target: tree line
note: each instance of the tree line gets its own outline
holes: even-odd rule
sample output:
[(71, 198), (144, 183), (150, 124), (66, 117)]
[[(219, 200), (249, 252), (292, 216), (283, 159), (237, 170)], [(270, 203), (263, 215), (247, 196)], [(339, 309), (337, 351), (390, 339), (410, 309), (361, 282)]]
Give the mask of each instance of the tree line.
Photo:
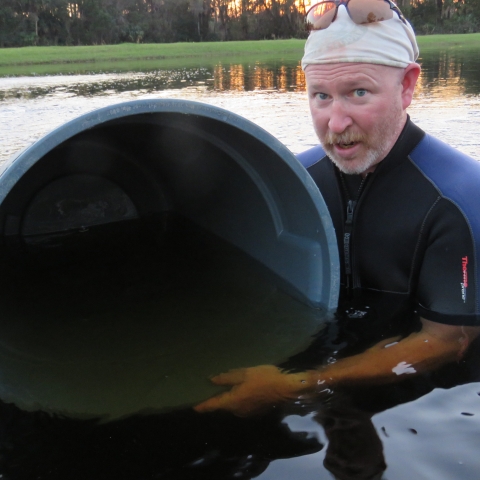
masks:
[[(112, 44), (125, 42), (150, 43), (245, 40), (285, 38), (303, 38), (307, 36), (304, 25), (305, 12), (314, 1), (304, 0), (0, 0), (0, 47), (39, 45), (79, 45)], [(467, 33), (480, 31), (480, 0), (399, 0), (398, 4), (419, 34), (444, 33)]]

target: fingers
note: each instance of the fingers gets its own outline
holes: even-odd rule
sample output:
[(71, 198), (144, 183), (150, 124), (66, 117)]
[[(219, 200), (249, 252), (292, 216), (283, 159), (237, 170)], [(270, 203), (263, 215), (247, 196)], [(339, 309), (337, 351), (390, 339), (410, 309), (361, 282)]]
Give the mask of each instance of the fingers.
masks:
[(217, 385), (223, 385), (228, 386), (233, 385), (237, 385), (245, 381), (246, 373), (246, 369), (235, 369), (228, 372), (217, 375), (211, 378), (211, 382)]
[(231, 392), (235, 390), (235, 386), (244, 382), (246, 374), (246, 369), (235, 369), (228, 372), (217, 375), (210, 379), (212, 383), (221, 386), (234, 386), (232, 390), (215, 396), (195, 406), (194, 410), (200, 413), (210, 412), (219, 409), (232, 410), (232, 405), (234, 396)]
[(278, 368), (270, 365), (261, 366), (231, 370), (231, 371), (217, 375), (210, 380), (215, 384), (221, 386), (232, 386), (231, 390), (218, 395), (207, 400), (195, 406), (194, 410), (200, 413), (209, 412), (217, 410), (226, 410), (238, 416), (249, 416), (257, 413), (274, 404), (277, 399), (275, 396), (272, 379), (276, 379), (276, 376), (281, 375), (283, 380), (284, 375), (279, 373)]
[(220, 409), (230, 410), (231, 408), (232, 396), (230, 391), (225, 393), (221, 394), (211, 398), (195, 406), (193, 409), (199, 413), (204, 413), (214, 411)]
[(239, 400), (235, 394), (231, 394), (231, 392), (226, 392), (226, 393), (212, 398), (192, 408), (197, 412), (200, 413), (214, 412), (212, 411), (222, 410), (227, 411), (238, 417), (248, 417), (262, 413), (270, 407), (270, 405), (266, 405), (258, 404), (257, 402), (246, 399)]

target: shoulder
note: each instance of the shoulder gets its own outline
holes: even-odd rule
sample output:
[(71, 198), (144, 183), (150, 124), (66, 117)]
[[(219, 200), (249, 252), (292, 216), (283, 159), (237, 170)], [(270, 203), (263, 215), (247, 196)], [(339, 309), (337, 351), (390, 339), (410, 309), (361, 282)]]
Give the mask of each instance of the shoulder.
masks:
[(480, 203), (480, 163), (472, 158), (430, 135), (427, 134), (418, 144), (409, 155), (411, 160), (428, 181), (429, 180), (438, 191), (441, 196), (453, 202), (470, 218), (475, 218), (480, 225), (480, 214), (477, 207)]
[(480, 163), (469, 156), (459, 151), (451, 146), (428, 134), (427, 133), (411, 152), (410, 157), (417, 166), (427, 175), (441, 182), (445, 179), (450, 183), (446, 176), (456, 172), (458, 177), (462, 177), (466, 174), (473, 174), (477, 179), (480, 174)]
[(303, 166), (307, 169), (314, 166), (315, 164), (319, 162), (324, 158), (325, 158), (326, 154), (320, 144), (314, 147), (307, 150), (296, 155), (297, 158)]

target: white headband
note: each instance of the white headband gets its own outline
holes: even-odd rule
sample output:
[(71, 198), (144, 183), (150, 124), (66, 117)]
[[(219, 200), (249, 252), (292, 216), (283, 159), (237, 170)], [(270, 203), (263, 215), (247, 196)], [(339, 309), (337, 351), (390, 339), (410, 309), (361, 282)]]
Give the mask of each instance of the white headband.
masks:
[(354, 24), (343, 4), (338, 7), (337, 17), (327, 29), (312, 31), (309, 36), (305, 45), (305, 53), (302, 59), (302, 66), (304, 70), (309, 64), (318, 64), (348, 62), (356, 62), (377, 64), (403, 68), (416, 61), (419, 54), (414, 32), (410, 24), (404, 24), (395, 12), (392, 19), (363, 25)]

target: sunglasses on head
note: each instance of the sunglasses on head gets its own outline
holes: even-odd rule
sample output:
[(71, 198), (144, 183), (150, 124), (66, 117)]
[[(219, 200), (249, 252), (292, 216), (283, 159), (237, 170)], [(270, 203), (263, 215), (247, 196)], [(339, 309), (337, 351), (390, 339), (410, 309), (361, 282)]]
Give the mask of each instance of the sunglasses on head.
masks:
[(308, 30), (320, 30), (328, 28), (336, 18), (339, 6), (344, 5), (349, 15), (353, 22), (360, 25), (373, 23), (391, 19), (395, 11), (402, 22), (406, 24), (405, 18), (397, 6), (390, 0), (326, 0), (318, 3), (312, 6), (307, 12), (305, 21)]

